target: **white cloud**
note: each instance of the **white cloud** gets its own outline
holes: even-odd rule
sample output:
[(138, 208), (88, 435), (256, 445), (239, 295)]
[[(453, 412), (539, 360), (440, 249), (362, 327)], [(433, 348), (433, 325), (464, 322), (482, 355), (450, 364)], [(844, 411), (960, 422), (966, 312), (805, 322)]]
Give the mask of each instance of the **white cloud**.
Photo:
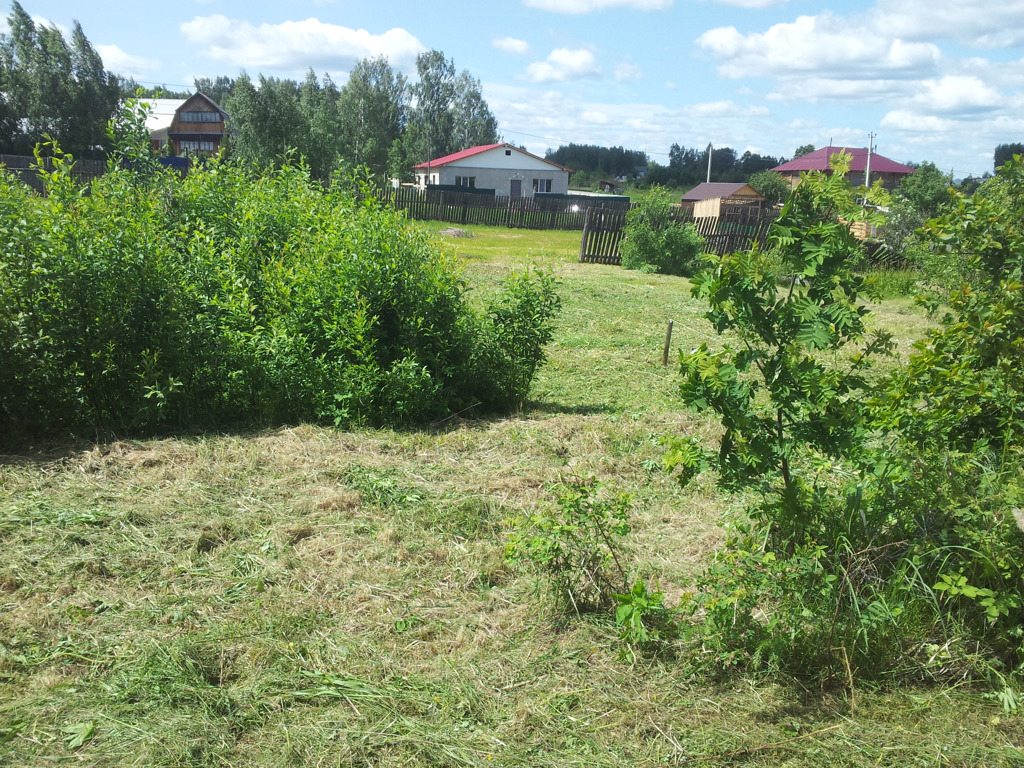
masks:
[(221, 15), (194, 18), (179, 27), (187, 40), (196, 45), (211, 59), (254, 70), (275, 69), (301, 71), (309, 67), (337, 69), (346, 68), (359, 59), (383, 55), (398, 69), (405, 71), (413, 69), (416, 55), (427, 49), (415, 36), (402, 28), (393, 28), (380, 35), (322, 22), (315, 18), (256, 26), (247, 21), (231, 19)]
[(849, 20), (826, 12), (818, 16), (799, 16), (795, 22), (776, 24), (763, 33), (742, 34), (734, 27), (721, 27), (710, 30), (697, 38), (698, 45), (724, 61), (718, 70), (724, 77), (737, 78), (753, 76), (780, 76), (804, 73), (848, 79), (876, 79), (882, 76), (918, 77), (935, 72), (940, 58), (939, 48), (931, 43), (906, 42), (876, 34), (868, 34)]
[(992, 110), (1004, 105), (1006, 101), (997, 90), (987, 85), (975, 76), (947, 76), (937, 80), (927, 80), (922, 83), (924, 90), (914, 101), (924, 110), (945, 113), (967, 113)]
[(634, 82), (642, 79), (643, 75), (643, 69), (633, 61), (629, 60), (620, 63), (616, 66), (615, 73), (615, 80), (620, 83), (625, 82)]
[(676, 82), (672, 81), (665, 81), (664, 85), (664, 89), (672, 91), (676, 90), (678, 86)]
[(730, 100), (693, 104), (682, 108), (687, 115), (697, 118), (720, 117), (740, 117), (769, 115), (770, 111), (766, 107), (758, 106), (741, 107)]
[(902, 131), (915, 132), (947, 132), (953, 129), (956, 125), (955, 121), (931, 115), (925, 115), (906, 110), (892, 110), (882, 118), (881, 127)]
[(531, 81), (538, 83), (574, 80), (599, 75), (601, 70), (593, 54), (589, 51), (580, 49), (574, 50), (560, 48), (552, 51), (546, 61), (531, 63), (527, 69), (527, 75)]
[(146, 78), (149, 72), (159, 69), (161, 62), (146, 57), (130, 54), (115, 45), (98, 45), (94, 46), (103, 61), (104, 68), (116, 74), (141, 80)]
[(525, 41), (511, 37), (505, 37), (492, 40), (492, 45), (498, 49), (508, 53), (521, 54), (528, 52), (530, 48), (529, 44)]
[(524, 5), (541, 10), (557, 13), (568, 14), (585, 14), (597, 10), (620, 7), (646, 11), (655, 10), (662, 10), (672, 6), (674, 0), (524, 0)]
[(713, 0), (718, 4), (726, 5), (750, 9), (759, 8), (765, 8), (785, 4), (789, 0)]
[(908, 39), (950, 39), (980, 48), (1004, 48), (1024, 44), (1024, 3), (1016, 0), (994, 3), (983, 0), (878, 0), (877, 9), (872, 13), (875, 30), (885, 30), (888, 35)]
[(582, 113), (581, 118), (586, 122), (601, 125), (606, 125), (612, 121), (606, 112), (598, 110), (587, 110)]

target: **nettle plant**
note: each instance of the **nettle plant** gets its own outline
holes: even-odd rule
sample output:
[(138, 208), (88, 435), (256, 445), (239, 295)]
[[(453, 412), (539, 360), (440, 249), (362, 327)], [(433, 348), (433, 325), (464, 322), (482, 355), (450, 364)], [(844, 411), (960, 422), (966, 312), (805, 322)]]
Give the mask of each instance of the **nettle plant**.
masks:
[[(691, 408), (716, 411), (725, 430), (717, 454), (708, 454), (697, 439), (674, 440), (664, 462), (669, 470), (679, 470), (684, 482), (710, 463), (728, 488), (759, 487), (765, 498), (762, 512), (771, 518), (775, 540), (798, 542), (821, 525), (814, 478), (822, 475), (820, 470), (856, 452), (864, 436), (865, 407), (856, 395), (868, 385), (866, 374), (874, 357), (892, 350), (891, 336), (881, 331), (868, 335), (864, 321), (868, 311), (861, 298), (872, 293), (869, 280), (853, 271), (863, 257), (849, 224), (859, 220), (877, 221), (877, 214), (857, 204), (845, 176), (850, 164), (848, 154), (833, 157), (833, 174), (808, 173), (787, 201), (769, 236), (769, 250), (705, 257), (709, 268), (694, 279), (693, 294), (710, 305), (706, 315), (725, 342), (717, 352), (705, 344), (681, 357), (683, 399)], [(878, 187), (866, 194), (883, 203), (886, 193)], [(810, 472), (796, 472), (796, 464)]]

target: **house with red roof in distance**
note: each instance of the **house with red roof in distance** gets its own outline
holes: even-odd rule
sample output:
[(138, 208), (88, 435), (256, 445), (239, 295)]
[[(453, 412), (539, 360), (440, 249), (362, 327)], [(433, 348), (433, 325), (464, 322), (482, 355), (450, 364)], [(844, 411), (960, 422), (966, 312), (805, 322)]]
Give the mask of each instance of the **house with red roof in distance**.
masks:
[(532, 197), (536, 192), (567, 194), (570, 169), (540, 157), (507, 143), (500, 143), (473, 147), (414, 166), (417, 187), (424, 189), (430, 186), (459, 186), (469, 188), (493, 190), (496, 195), (515, 199)]
[(866, 172), (870, 161), (870, 185), (881, 179), (884, 188), (891, 190), (895, 189), (903, 178), (914, 171), (913, 167), (899, 163), (866, 148), (858, 148), (827, 146), (770, 169), (785, 177), (792, 188), (799, 183), (800, 173), (808, 171), (828, 171), (832, 155), (844, 152), (852, 155), (851, 168), (846, 178), (854, 186), (864, 185)]

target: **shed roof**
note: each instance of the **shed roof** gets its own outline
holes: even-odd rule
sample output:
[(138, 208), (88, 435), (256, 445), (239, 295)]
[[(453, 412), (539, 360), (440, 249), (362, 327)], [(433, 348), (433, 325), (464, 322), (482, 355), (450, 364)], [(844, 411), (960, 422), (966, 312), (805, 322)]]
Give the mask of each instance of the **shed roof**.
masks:
[(413, 169), (427, 169), (428, 165), (432, 169), (460, 160), (500, 148), (507, 148), (549, 164), (563, 170), (571, 172), (571, 169), (541, 157), (508, 143), (495, 143), (497, 144), (483, 145), (473, 147), (416, 165)]
[(762, 196), (746, 183), (709, 182), (700, 184), (682, 196), (681, 202), (697, 202), (705, 200), (729, 197), (739, 192), (745, 188), (755, 195)]
[[(815, 170), (824, 171), (829, 169), (829, 161), (832, 155), (844, 152), (852, 155), (850, 172), (864, 172), (867, 164), (868, 148), (827, 146), (770, 169), (780, 173), (792, 173)], [(892, 160), (875, 152), (871, 152), (871, 171), (881, 173), (908, 174), (913, 172), (914, 168)]]

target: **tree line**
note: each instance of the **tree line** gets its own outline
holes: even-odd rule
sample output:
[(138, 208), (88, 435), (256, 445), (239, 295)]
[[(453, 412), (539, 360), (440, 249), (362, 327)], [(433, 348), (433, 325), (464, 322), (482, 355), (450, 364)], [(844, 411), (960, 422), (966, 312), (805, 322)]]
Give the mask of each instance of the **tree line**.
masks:
[(244, 73), (237, 78), (196, 79), (196, 89), (217, 101), (229, 115), (232, 129), (227, 148), (229, 155), (266, 164), (276, 162), (291, 149), (306, 162), (315, 178), (325, 178), (340, 163), (349, 167), (366, 167), (375, 176), (409, 179), (414, 164), (474, 146), (499, 142), (498, 123), (482, 95), (480, 81), (465, 70), (457, 72), (453, 61), (434, 49), (417, 56), (417, 82), (411, 83), (382, 56), (357, 61), (345, 86), (338, 87), (328, 75), (319, 78), (311, 68), (302, 82), (259, 75), (255, 81)]
[[(357, 61), (346, 84), (338, 87), (327, 74), (319, 78), (311, 68), (302, 82), (263, 76), (196, 78), (194, 87), (217, 102), (229, 115), (230, 134), (225, 147), (229, 154), (266, 165), (278, 163), (288, 151), (303, 159), (315, 178), (326, 178), (336, 166), (365, 166), (373, 175), (410, 178), (413, 165), (476, 145), (499, 142), (498, 123), (482, 94), (480, 81), (465, 70), (457, 71), (454, 61), (435, 49), (417, 56), (417, 81), (411, 82), (382, 56)], [(186, 98), (189, 93), (165, 93), (157, 89), (139, 89), (137, 83), (110, 73), (76, 21), (69, 42), (57, 27), (37, 24), (18, 2), (13, 3), (6, 34), (0, 35), (0, 153), (31, 155), (36, 145), (50, 137), (74, 157), (106, 157), (107, 125), (128, 98)]]

